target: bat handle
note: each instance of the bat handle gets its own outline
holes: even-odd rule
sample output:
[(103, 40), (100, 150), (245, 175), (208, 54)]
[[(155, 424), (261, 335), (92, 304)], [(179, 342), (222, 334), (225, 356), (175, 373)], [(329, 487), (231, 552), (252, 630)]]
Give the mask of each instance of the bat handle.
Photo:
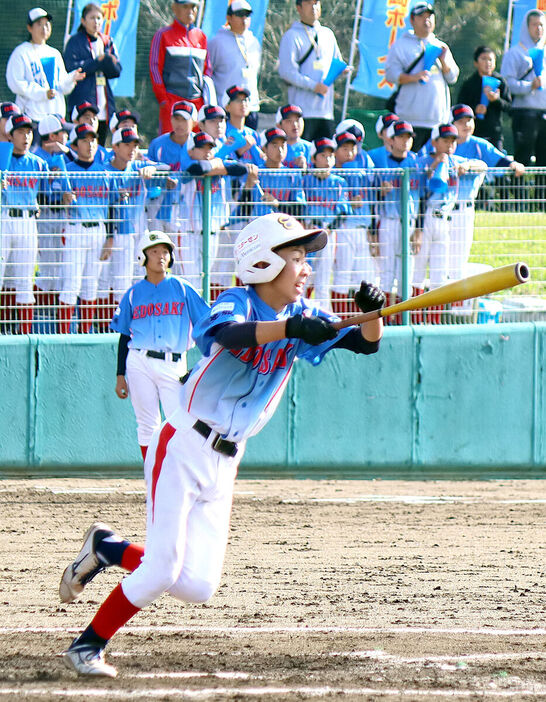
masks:
[(375, 310), (357, 315), (332, 323), (333, 329), (339, 330), (349, 326), (357, 325), (378, 319), (384, 316), (384, 310), (389, 308), (384, 308), (379, 310)]

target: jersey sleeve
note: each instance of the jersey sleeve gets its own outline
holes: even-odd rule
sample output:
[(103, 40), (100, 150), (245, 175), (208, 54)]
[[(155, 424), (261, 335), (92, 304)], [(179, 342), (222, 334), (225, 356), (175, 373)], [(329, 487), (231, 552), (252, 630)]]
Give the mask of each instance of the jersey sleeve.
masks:
[[(308, 344), (299, 339), (293, 341), (297, 346), (297, 357), (310, 363), (314, 366), (319, 365), (322, 361), (325, 355), (335, 347), (339, 342), (353, 327), (347, 327), (340, 330), (334, 339), (329, 340), (319, 345), (314, 345)], [(340, 318), (320, 308), (314, 306), (311, 301), (302, 298), (303, 313), (311, 314), (332, 323), (340, 320)]]
[(114, 314), (110, 327), (113, 331), (118, 332), (127, 336), (131, 336), (132, 303), (133, 291), (131, 287), (124, 295)]
[(215, 334), (219, 326), (229, 323), (241, 323), (247, 321), (250, 310), (247, 294), (244, 289), (233, 289), (225, 292), (220, 296), (207, 313), (201, 319), (194, 328), (193, 333), (194, 340), (203, 355), (209, 355), (211, 347), (215, 340)]
[(187, 282), (184, 283), (186, 302), (189, 316), (192, 326), (196, 326), (201, 319), (211, 311), (209, 306), (193, 286)]

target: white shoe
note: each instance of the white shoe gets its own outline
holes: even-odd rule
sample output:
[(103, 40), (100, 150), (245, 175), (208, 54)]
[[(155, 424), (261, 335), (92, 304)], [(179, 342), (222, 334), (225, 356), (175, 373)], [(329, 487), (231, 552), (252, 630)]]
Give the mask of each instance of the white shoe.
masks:
[(60, 583), (59, 590), (60, 601), (64, 603), (69, 603), (75, 600), (83, 591), (87, 583), (91, 581), (100, 571), (106, 568), (108, 564), (101, 561), (96, 553), (96, 545), (103, 539), (114, 534), (113, 530), (107, 525), (97, 521), (89, 528), (84, 536), (83, 545), (75, 560), (64, 570)]
[(73, 646), (62, 654), (66, 666), (71, 669), (82, 675), (90, 675), (112, 677), (117, 677), (117, 672), (116, 668), (106, 663), (104, 657), (104, 650), (83, 644)]

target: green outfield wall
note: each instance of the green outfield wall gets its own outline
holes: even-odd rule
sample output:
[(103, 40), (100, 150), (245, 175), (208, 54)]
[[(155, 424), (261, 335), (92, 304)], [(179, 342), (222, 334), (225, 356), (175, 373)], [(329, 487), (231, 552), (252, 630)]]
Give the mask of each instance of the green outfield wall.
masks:
[[(249, 476), (415, 477), (427, 474), (442, 477), (465, 475), (469, 477), (542, 475), (546, 466), (546, 388), (543, 377), (546, 364), (546, 324), (540, 323), (387, 328), (378, 354), (367, 358), (344, 351), (332, 352), (318, 368), (299, 361), (275, 416), (259, 435), (249, 440), (240, 473)], [(0, 386), (2, 409), (0, 428), (0, 476), (70, 473), (88, 475), (142, 473), (131, 402), (119, 400), (114, 392), (118, 335), (0, 337)]]

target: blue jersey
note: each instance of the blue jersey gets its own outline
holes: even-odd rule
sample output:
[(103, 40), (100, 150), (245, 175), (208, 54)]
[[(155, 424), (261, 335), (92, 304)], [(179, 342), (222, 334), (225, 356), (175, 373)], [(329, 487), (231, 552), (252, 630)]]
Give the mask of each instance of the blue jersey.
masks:
[(233, 288), (221, 294), (211, 310), (194, 329), (193, 337), (204, 356), (197, 364), (182, 389), (182, 406), (190, 415), (203, 421), (229, 440), (240, 442), (257, 433), (272, 416), (281, 398), (296, 358), (302, 358), (317, 366), (324, 356), (350, 328), (342, 329), (336, 338), (314, 347), (299, 339), (287, 338), (252, 348), (238, 349), (227, 349), (215, 342), (214, 338), (219, 326), (227, 323), (253, 321), (277, 321), (299, 313), (317, 315), (330, 320), (337, 319), (314, 305), (312, 301), (300, 298), (277, 313), (258, 296), (252, 286), (244, 288)]
[(417, 167), (422, 170), (422, 190), (427, 202), (427, 207), (434, 209), (446, 211), (452, 210), (456, 202), (459, 198), (459, 190), (460, 178), (457, 172), (458, 166), (466, 161), (467, 159), (454, 155), (448, 157), (448, 163), (449, 173), (447, 190), (444, 192), (432, 192), (428, 187), (428, 183), (432, 174), (426, 172), (435, 159), (435, 154), (424, 156), (417, 159)]
[(283, 164), (285, 167), (292, 168), (301, 168), (301, 165), (296, 163), (295, 159), (303, 155), (305, 159), (306, 164), (310, 165), (311, 161), (310, 151), (311, 153), (311, 142), (300, 138), (298, 141), (293, 144), (287, 143), (287, 154)]
[[(111, 217), (113, 228), (117, 233), (122, 235), (133, 234), (137, 231), (137, 223), (144, 210), (146, 191), (143, 180), (139, 174), (139, 169), (152, 164), (142, 161), (133, 161), (128, 163), (125, 170), (121, 171), (112, 165), (112, 160), (105, 164), (105, 170), (113, 174), (111, 181)], [(119, 191), (126, 193), (126, 197), (120, 197)]]
[[(188, 231), (196, 233), (202, 233), (203, 217), (203, 201), (204, 181), (203, 177), (193, 177), (186, 173), (184, 177), (185, 182), (183, 186), (183, 199), (180, 210), (182, 219), (186, 224)], [(210, 180), (211, 194), (210, 193), (211, 213), (210, 227), (213, 233), (217, 232), (228, 224), (230, 215), (230, 209), (228, 200), (226, 180), (224, 176), (211, 176)]]
[(8, 168), (4, 173), (5, 185), (2, 189), (2, 203), (8, 207), (31, 210), (36, 210), (38, 206), (38, 193), (49, 191), (48, 178), (48, 165), (43, 159), (30, 152), (18, 156), (12, 155)]
[(87, 169), (76, 161), (67, 163), (66, 167), (71, 189), (76, 197), (76, 201), (69, 208), (68, 218), (74, 221), (82, 221), (99, 223), (107, 221), (109, 213), (110, 181), (110, 176), (104, 169), (104, 164), (94, 161)]
[(499, 161), (505, 160), (505, 155), (491, 143), (481, 137), (470, 136), (467, 141), (461, 143), (457, 143), (455, 154), (464, 158), (471, 159), (478, 159), (484, 161), (490, 167), (494, 167), (498, 165)]
[(377, 147), (373, 149), (368, 151), (368, 155), (374, 164), (376, 168), (382, 168), (381, 164), (380, 166), (378, 162), (384, 161), (385, 155), (389, 153), (388, 149), (384, 146)]
[[(160, 162), (169, 165), (172, 173), (179, 173), (185, 171), (192, 161), (187, 152), (187, 143), (181, 145), (173, 141), (170, 133), (165, 133), (151, 141), (148, 150), (148, 158), (155, 162)], [(164, 221), (170, 221), (171, 217), (171, 208), (180, 202), (182, 195), (182, 184), (180, 181), (178, 187), (170, 190), (165, 190), (161, 196), (161, 206), (156, 216), (157, 219)]]
[(337, 226), (338, 222), (352, 212), (347, 196), (347, 182), (339, 176), (331, 174), (324, 179), (317, 178), (312, 171), (304, 176), (302, 183), (307, 203), (305, 219), (314, 226), (326, 227)]
[(44, 160), (48, 165), (50, 173), (49, 184), (49, 188), (43, 188), (43, 200), (46, 205), (58, 205), (62, 203), (62, 193), (70, 191), (70, 184), (66, 172), (66, 162), (63, 153), (51, 153), (45, 150), (40, 146), (33, 152), (38, 156)]
[(110, 324), (112, 330), (131, 337), (128, 344), (129, 348), (183, 353), (193, 345), (191, 335), (193, 327), (209, 311), (209, 307), (194, 288), (184, 279), (169, 275), (156, 286), (145, 279), (133, 285), (124, 295)]
[(371, 212), (373, 203), (375, 199), (375, 194), (373, 188), (373, 174), (365, 171), (371, 171), (374, 167), (373, 162), (366, 152), (361, 151), (358, 158), (353, 161), (345, 163), (342, 167), (343, 171), (342, 176), (347, 185), (346, 193), (352, 209), (352, 214), (346, 225), (352, 228), (368, 228), (372, 222), (372, 217)]
[(253, 187), (252, 196), (254, 204), (251, 215), (252, 218), (279, 211), (284, 212), (298, 216), (302, 214), (302, 205), (306, 203), (305, 195), (300, 183), (301, 178), (281, 168), (282, 169), (266, 169), (260, 172), (259, 180), (260, 188), (279, 202), (278, 208), (274, 208), (268, 202), (262, 202), (262, 194), (257, 185)]
[(235, 152), (231, 157), (244, 162), (249, 162), (261, 167), (264, 165), (264, 160), (257, 145), (260, 141), (256, 131), (246, 126), (241, 129), (237, 129), (228, 120), (226, 128), (226, 139), (230, 137), (243, 136), (245, 137), (250, 136), (254, 138), (256, 143), (248, 149), (240, 156)]
[(358, 146), (357, 151), (357, 155), (354, 160), (343, 165), (343, 168), (360, 169), (368, 169), (373, 168), (374, 164), (368, 153)]
[(410, 150), (403, 160), (395, 159), (386, 148), (382, 147), (376, 150), (375, 161), (376, 169), (381, 171), (376, 174), (376, 185), (379, 193), (378, 198), (378, 213), (380, 217), (397, 219), (401, 217), (401, 205), (400, 201), (401, 191), (401, 175), (397, 173), (389, 174), (386, 169), (412, 169), (416, 172), (410, 173), (410, 180), (409, 201), (410, 215), (413, 219), (417, 216), (419, 208), (419, 201), (421, 194), (421, 175), (416, 171), (418, 156)]

